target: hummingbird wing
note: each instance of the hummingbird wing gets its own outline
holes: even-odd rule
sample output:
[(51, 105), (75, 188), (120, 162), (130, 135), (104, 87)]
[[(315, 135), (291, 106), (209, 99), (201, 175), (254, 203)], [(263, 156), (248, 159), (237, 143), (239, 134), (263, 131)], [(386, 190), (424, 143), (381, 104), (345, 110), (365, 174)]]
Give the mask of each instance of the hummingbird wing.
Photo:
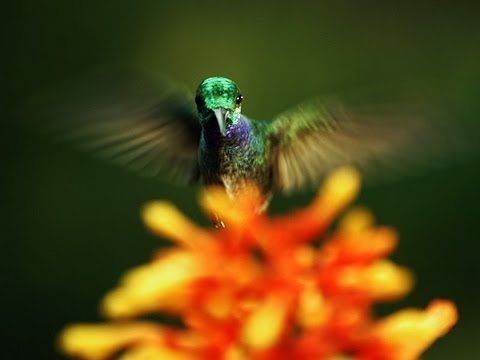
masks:
[(347, 110), (340, 102), (315, 99), (279, 115), (267, 125), (267, 138), (271, 145), (271, 154), (273, 165), (273, 181), (276, 189), (286, 192), (301, 188), (309, 184), (316, 184), (324, 174), (333, 168), (343, 165), (355, 165), (365, 172), (368, 178), (395, 175), (402, 171), (409, 171), (415, 163), (425, 167), (435, 165), (440, 153), (439, 148), (448, 148), (447, 144), (452, 140), (440, 125), (423, 117), (414, 116), (409, 113), (373, 111), (353, 113)]
[(196, 181), (199, 177), (197, 154), (201, 129), (192, 98), (185, 90), (162, 79), (155, 82), (138, 71), (102, 70), (79, 77), (80, 81), (69, 81), (67, 86), (57, 86), (53, 92), (49, 91), (42, 94), (34, 102), (44, 109), (36, 112), (37, 116), (41, 113), (43, 122), (42, 126), (52, 132), (54, 137), (74, 143), (79, 147), (143, 175), (163, 177), (168, 174), (175, 182), (188, 183)]

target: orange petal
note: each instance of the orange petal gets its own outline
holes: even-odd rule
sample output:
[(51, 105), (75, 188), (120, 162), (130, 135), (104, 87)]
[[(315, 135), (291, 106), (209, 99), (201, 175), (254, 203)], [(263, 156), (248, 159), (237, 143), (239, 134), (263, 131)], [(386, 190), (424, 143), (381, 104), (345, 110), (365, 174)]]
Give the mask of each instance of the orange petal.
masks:
[(398, 242), (397, 234), (393, 229), (384, 227), (366, 229), (353, 233), (353, 232), (341, 230), (336, 233), (332, 239), (323, 245), (319, 254), (319, 262), (324, 265), (367, 264), (373, 261), (384, 257), (390, 254), (395, 248)]
[(251, 222), (263, 212), (265, 204), (265, 199), (256, 186), (252, 184), (248, 184), (241, 189), (234, 199), (229, 196), (223, 188), (217, 187), (211, 187), (207, 189), (201, 194), (200, 201), (201, 205), (208, 213), (213, 215), (226, 222), (231, 226), (242, 226)]
[(359, 191), (361, 182), (359, 173), (352, 167), (341, 167), (330, 174), (325, 180), (313, 203), (308, 207), (288, 215), (281, 216), (272, 220), (270, 226), (278, 231), (279, 228), (286, 232), (293, 234), (298, 240), (296, 242), (311, 241), (329, 226), (337, 214), (342, 210), (355, 198)]

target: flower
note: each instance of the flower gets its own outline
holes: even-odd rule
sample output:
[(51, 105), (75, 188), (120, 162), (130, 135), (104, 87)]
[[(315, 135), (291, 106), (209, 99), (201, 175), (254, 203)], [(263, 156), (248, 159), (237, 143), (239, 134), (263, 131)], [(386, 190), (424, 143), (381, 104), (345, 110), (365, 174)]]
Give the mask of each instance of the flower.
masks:
[[(264, 200), (254, 186), (248, 187), (233, 201), (221, 189), (211, 188), (203, 193), (200, 202), (209, 215), (226, 225), (222, 229), (204, 229), (193, 223), (167, 202), (155, 201), (146, 205), (142, 213), (145, 224), (154, 234), (171, 239), (176, 246), (162, 250), (148, 263), (130, 270), (121, 280), (119, 285), (105, 296), (102, 305), (103, 313), (113, 321), (105, 324), (78, 324), (67, 327), (60, 336), (60, 347), (66, 354), (83, 359), (97, 360), (111, 358), (121, 351), (120, 360), (162, 359), (172, 360), (211, 359), (241, 360), (300, 359), (319, 359), (404, 360), (415, 359), (435, 340), (446, 333), (457, 322), (457, 312), (454, 304), (446, 300), (434, 300), (425, 310), (407, 309), (379, 319), (373, 317), (372, 306), (378, 302), (399, 299), (411, 290), (414, 281), (409, 270), (394, 263), (386, 258), (397, 246), (397, 234), (393, 229), (375, 225), (372, 214), (364, 208), (353, 208), (339, 222), (334, 231), (330, 225), (355, 197), (360, 187), (360, 176), (351, 168), (340, 168), (327, 178), (317, 196), (309, 206), (289, 214), (271, 218), (259, 209)], [(176, 327), (135, 318), (153, 314), (169, 314), (181, 320), (181, 326)]]

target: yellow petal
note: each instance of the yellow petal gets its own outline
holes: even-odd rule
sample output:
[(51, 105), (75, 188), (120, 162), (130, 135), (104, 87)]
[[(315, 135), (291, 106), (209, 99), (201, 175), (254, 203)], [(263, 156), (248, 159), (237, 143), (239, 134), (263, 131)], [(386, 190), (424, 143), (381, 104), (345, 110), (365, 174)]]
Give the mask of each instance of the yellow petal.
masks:
[(221, 290), (213, 291), (208, 298), (205, 304), (205, 310), (208, 314), (214, 318), (219, 319), (223, 319), (230, 315), (234, 302), (233, 297), (231, 293), (228, 289), (219, 289)]
[(438, 338), (446, 334), (457, 321), (458, 317), (457, 309), (453, 303), (443, 300), (438, 300), (431, 303), (426, 310), (408, 309), (400, 311), (380, 321), (377, 326), (376, 333), (387, 342), (394, 345), (396, 349), (396, 355), (391, 359), (398, 360), (414, 360)]
[(136, 347), (128, 351), (124, 354), (117, 359), (119, 360), (195, 360), (195, 357), (188, 354), (179, 350), (174, 350), (163, 346), (155, 345), (148, 345)]
[(73, 325), (63, 330), (59, 339), (59, 345), (61, 350), (69, 355), (78, 357), (82, 359), (95, 360), (108, 358), (118, 351), (132, 343), (142, 341), (161, 341), (163, 337), (161, 328), (152, 324), (144, 323), (127, 323), (123, 324), (113, 324), (103, 325), (81, 324)]
[(288, 309), (286, 301), (280, 297), (274, 296), (268, 298), (256, 308), (251, 315), (245, 319), (242, 330), (242, 342), (254, 351), (264, 350), (275, 345), (284, 330)]
[(413, 285), (413, 277), (411, 273), (408, 269), (399, 266), (387, 260), (380, 260), (368, 266), (349, 266), (344, 268), (339, 274), (339, 283), (343, 288), (360, 291), (375, 300), (389, 300), (398, 298), (403, 296), (410, 291)]
[(369, 228), (373, 225), (375, 221), (374, 216), (370, 210), (366, 208), (359, 206), (349, 210), (346, 215), (342, 218), (339, 224), (339, 228), (343, 231), (350, 233), (358, 233), (365, 230)]
[(342, 236), (342, 247), (346, 249), (351, 255), (360, 259), (365, 256), (369, 258), (375, 258), (384, 257), (390, 254), (395, 248), (398, 242), (398, 238), (397, 234), (393, 229), (386, 227), (374, 227), (376, 228), (365, 229), (354, 233), (348, 232)]
[(351, 202), (352, 202), (357, 195), (359, 191), (361, 183), (361, 178), (359, 173), (352, 167), (341, 167), (330, 174), (325, 180), (313, 204), (316, 213), (320, 216), (327, 219), (331, 219), (335, 216)]
[(119, 287), (109, 292), (103, 300), (103, 311), (107, 316), (116, 318), (132, 316), (155, 310), (177, 310), (183, 306), (189, 288), (188, 284), (195, 279), (203, 274), (202, 267), (199, 260), (193, 253), (177, 249), (166, 252), (149, 264), (132, 269), (124, 276)]
[(159, 201), (153, 201), (145, 205), (142, 211), (142, 218), (147, 227), (153, 232), (158, 235), (172, 240), (181, 245), (189, 247), (197, 247), (213, 240), (208, 232), (200, 228), (183, 215), (176, 207), (167, 202)]
[(322, 294), (313, 283), (311, 284), (305, 284), (300, 295), (298, 307), (297, 320), (300, 325), (306, 328), (313, 327), (317, 327), (323, 324), (327, 319), (327, 314), (325, 300)]
[(373, 299), (378, 300), (392, 300), (404, 296), (411, 291), (414, 282), (412, 273), (406, 268), (399, 266), (388, 260), (380, 260), (369, 266), (364, 274), (364, 287)]

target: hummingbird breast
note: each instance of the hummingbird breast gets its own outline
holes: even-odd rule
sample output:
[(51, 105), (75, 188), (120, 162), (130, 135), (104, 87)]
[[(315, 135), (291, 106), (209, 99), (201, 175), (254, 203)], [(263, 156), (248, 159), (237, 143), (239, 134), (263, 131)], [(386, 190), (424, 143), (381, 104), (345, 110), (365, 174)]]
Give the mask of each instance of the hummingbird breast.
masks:
[(253, 183), (258, 186), (267, 196), (270, 191), (271, 185), (271, 167), (267, 160), (267, 148), (265, 140), (261, 135), (260, 129), (242, 115), (237, 123), (229, 127), (223, 137), (216, 129), (203, 129), (199, 150), (199, 160), (200, 172), (206, 185), (220, 185), (224, 186), (228, 193), (234, 196), (246, 183)]

